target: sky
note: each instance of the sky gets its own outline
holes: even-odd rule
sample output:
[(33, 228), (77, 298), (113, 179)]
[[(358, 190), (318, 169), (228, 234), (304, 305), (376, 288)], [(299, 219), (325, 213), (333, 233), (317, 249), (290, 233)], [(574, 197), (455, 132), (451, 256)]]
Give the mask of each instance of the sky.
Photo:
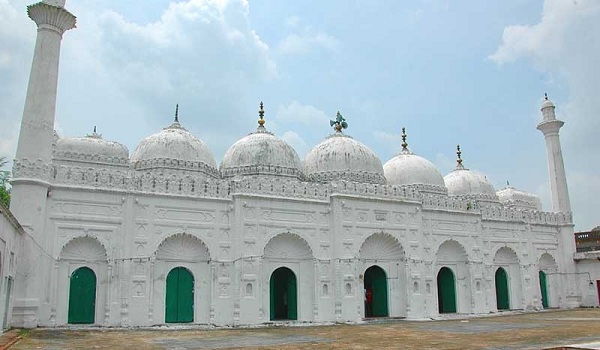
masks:
[[(600, 99), (595, 96), (600, 89), (600, 39), (600, 1), (594, 0), (459, 0), (363, 1), (197, 0), (177, 1), (67, 0), (66, 8), (77, 17), (77, 28), (63, 35), (55, 127), (61, 137), (82, 136), (97, 128), (104, 138), (124, 143), (132, 154), (139, 141), (171, 123), (178, 103), (180, 123), (208, 145), (218, 163), (231, 144), (256, 129), (259, 101), (265, 102), (266, 128), (292, 145), (301, 157), (333, 131), (328, 124), (339, 110), (350, 125), (345, 132), (372, 149), (384, 163), (400, 151), (400, 128), (406, 127), (410, 150), (432, 161), (444, 176), (456, 166), (456, 145), (460, 143), (465, 167), (485, 174), (497, 190), (509, 185), (539, 195), (547, 212), (551, 210), (544, 136), (535, 127), (541, 120), (540, 105), (546, 91), (556, 106), (557, 117), (566, 122), (560, 133), (576, 231), (587, 231), (600, 224), (600, 142), (596, 141), (600, 126)], [(36, 33), (35, 23), (26, 17), (26, 7), (32, 0), (0, 0), (0, 156), (14, 158)]]

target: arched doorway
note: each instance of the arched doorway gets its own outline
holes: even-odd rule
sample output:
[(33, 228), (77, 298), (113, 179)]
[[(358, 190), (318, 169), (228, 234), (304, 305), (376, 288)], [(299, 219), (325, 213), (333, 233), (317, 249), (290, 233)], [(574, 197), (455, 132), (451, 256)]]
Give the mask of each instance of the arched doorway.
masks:
[(366, 271), (364, 276), (365, 302), (365, 317), (385, 317), (389, 316), (388, 305), (388, 295), (387, 278), (383, 269), (378, 266), (371, 266)]
[(509, 303), (509, 296), (508, 277), (506, 272), (503, 267), (499, 267), (496, 271), (495, 276), (495, 282), (497, 305), (497, 310), (507, 310), (510, 308)]
[(165, 320), (166, 323), (184, 323), (193, 322), (194, 314), (194, 278), (190, 271), (183, 267), (175, 267), (169, 273), (166, 282)]
[(296, 277), (292, 271), (285, 267), (280, 267), (273, 272), (270, 279), (270, 320), (297, 320), (297, 288)]
[(96, 275), (89, 267), (81, 267), (74, 271), (70, 278), (69, 300), (68, 319), (68, 324), (93, 324), (95, 321), (96, 284)]
[(438, 273), (437, 279), (438, 297), (438, 301), (439, 313), (456, 313), (456, 298), (455, 281), (454, 274), (450, 268), (446, 267), (442, 267)]
[(539, 271), (539, 278), (542, 301), (542, 304), (543, 308), (548, 308), (549, 304), (548, 303), (547, 286), (546, 273), (542, 271)]

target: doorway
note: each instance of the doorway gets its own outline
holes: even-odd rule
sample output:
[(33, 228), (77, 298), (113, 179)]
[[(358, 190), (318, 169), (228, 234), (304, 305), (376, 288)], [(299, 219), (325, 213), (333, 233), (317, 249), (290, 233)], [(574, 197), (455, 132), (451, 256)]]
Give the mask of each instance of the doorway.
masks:
[(371, 266), (366, 271), (364, 277), (365, 303), (365, 317), (389, 317), (388, 302), (388, 295), (387, 278), (383, 269), (378, 266)]
[(176, 267), (170, 271), (167, 277), (166, 284), (165, 320), (166, 323), (186, 323), (193, 322), (194, 314), (194, 278), (191, 272), (187, 269), (183, 267)]
[(280, 267), (273, 272), (270, 279), (270, 320), (297, 320), (297, 283), (295, 274), (288, 268), (284, 267)]
[(68, 321), (69, 324), (93, 324), (95, 320), (96, 279), (96, 275), (89, 267), (81, 267), (74, 271), (70, 278), (69, 300)]
[(446, 267), (442, 267), (438, 273), (437, 279), (438, 295), (438, 305), (439, 313), (456, 313), (456, 298), (455, 279), (454, 274), (450, 268)]
[(543, 308), (548, 308), (549, 306), (548, 302), (547, 285), (547, 277), (545, 272), (541, 271), (539, 271), (539, 276), (540, 288), (542, 300), (542, 304)]
[(496, 270), (495, 277), (496, 296), (497, 302), (497, 310), (509, 310), (509, 296), (508, 277), (506, 272), (504, 268), (500, 267)]

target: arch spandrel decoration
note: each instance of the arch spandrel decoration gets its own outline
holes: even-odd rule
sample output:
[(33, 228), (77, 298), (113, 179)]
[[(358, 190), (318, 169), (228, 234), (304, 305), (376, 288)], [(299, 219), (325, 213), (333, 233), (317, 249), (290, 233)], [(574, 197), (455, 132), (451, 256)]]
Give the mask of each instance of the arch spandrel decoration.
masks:
[(267, 258), (282, 259), (305, 260), (313, 259), (313, 253), (308, 243), (301, 237), (295, 234), (288, 233), (284, 233), (275, 236), (269, 240), (264, 249), (264, 257)]
[(464, 246), (455, 240), (445, 240), (439, 247), (436, 254), (436, 258), (437, 262), (464, 262), (468, 261), (468, 256), (464, 247)]
[(495, 255), (494, 256), (494, 264), (498, 265), (505, 264), (518, 264), (519, 262), (519, 257), (515, 251), (512, 248), (508, 247), (501, 247), (501, 248), (497, 250)]
[(371, 235), (365, 239), (359, 251), (359, 258), (367, 260), (399, 260), (404, 259), (405, 253), (397, 239), (391, 235), (386, 233), (380, 232)]
[(199, 239), (189, 234), (183, 233), (179, 233), (171, 236), (162, 241), (156, 252), (156, 258), (160, 260), (183, 261), (210, 261), (210, 254), (206, 245)]
[(76, 237), (69, 241), (62, 249), (60, 255), (60, 260), (69, 260), (92, 261), (107, 261), (107, 256), (105, 247), (97, 240), (91, 237)]

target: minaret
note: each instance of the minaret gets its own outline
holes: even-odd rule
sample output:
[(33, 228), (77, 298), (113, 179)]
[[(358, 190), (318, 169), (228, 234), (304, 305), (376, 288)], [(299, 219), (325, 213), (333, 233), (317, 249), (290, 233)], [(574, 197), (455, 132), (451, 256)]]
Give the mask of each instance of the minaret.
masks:
[(544, 119), (537, 125), (537, 129), (541, 131), (545, 137), (548, 161), (548, 167), (552, 198), (552, 210), (555, 212), (571, 212), (570, 202), (560, 142), (559, 135), (559, 131), (565, 122), (556, 119), (555, 110), (555, 106), (548, 98), (546, 93), (543, 104), (542, 102), (541, 111)]
[(54, 127), (61, 39), (64, 32), (75, 27), (76, 17), (64, 9), (65, 0), (45, 0), (27, 7), (28, 16), (37, 24), (37, 35), (15, 160), (14, 161), (10, 209), (24, 228), (30, 238), (23, 240), (17, 272), (19, 278), (15, 282), (12, 325), (20, 327), (36, 327), (40, 321), (50, 319), (50, 311), (48, 282), (52, 272), (53, 262), (50, 258), (55, 238), (53, 229), (45, 230), (47, 200), (50, 194), (49, 188), (53, 173), (51, 163), (54, 138)]

